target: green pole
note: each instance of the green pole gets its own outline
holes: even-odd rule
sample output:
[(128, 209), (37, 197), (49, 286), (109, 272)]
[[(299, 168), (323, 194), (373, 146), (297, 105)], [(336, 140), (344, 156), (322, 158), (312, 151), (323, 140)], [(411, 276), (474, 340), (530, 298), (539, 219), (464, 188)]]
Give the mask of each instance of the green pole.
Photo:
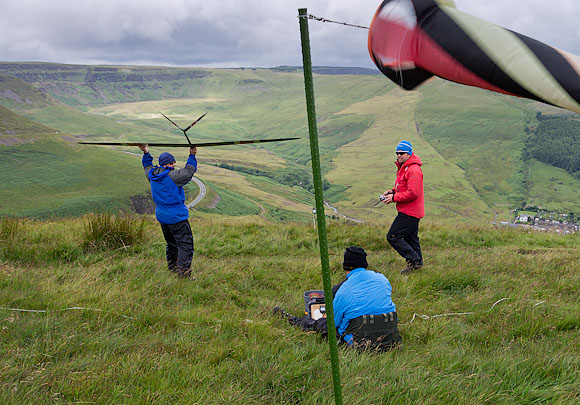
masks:
[(332, 298), (332, 290), (328, 254), (322, 185), (322, 180), (320, 164), (313, 84), (307, 13), (307, 9), (298, 9), (300, 26), (306, 99), (310, 140), (311, 155), (317, 219), (322, 272), (327, 320), (328, 334), (335, 401), (335, 405), (342, 405), (342, 397), (337, 345)]

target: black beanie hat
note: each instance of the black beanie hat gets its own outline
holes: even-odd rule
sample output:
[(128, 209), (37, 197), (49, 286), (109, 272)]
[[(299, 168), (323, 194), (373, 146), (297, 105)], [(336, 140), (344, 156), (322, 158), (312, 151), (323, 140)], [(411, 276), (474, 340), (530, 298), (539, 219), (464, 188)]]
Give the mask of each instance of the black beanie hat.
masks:
[(367, 253), (361, 248), (356, 246), (352, 246), (347, 248), (344, 254), (344, 258), (343, 267), (345, 271), (349, 271), (356, 268), (367, 268), (368, 264), (366, 259)]

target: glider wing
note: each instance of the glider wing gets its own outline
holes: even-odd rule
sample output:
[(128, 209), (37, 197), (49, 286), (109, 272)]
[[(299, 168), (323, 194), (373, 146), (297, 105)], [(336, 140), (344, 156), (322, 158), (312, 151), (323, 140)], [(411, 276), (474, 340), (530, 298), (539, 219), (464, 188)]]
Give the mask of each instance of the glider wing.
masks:
[[(207, 147), (218, 146), (235, 145), (259, 143), (280, 142), (301, 139), (297, 137), (290, 138), (279, 138), (273, 139), (251, 140), (228, 141), (218, 142), (191, 143), (193, 146), (200, 147)], [(156, 147), (192, 147), (188, 144), (178, 143), (148, 143), (144, 142), (140, 143), (132, 142), (77, 142), (78, 144), (93, 145), (125, 146), (138, 146), (145, 143), (149, 146)]]

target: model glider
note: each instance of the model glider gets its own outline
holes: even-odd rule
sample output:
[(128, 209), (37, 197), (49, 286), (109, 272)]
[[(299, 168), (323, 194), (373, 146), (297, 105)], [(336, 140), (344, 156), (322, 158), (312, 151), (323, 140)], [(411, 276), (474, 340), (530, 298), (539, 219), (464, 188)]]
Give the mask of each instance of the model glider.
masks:
[(369, 32), (368, 46), (370, 55), (380, 71), (404, 89), (411, 90), (433, 76), (437, 76), (458, 83), (477, 87), (505, 94), (532, 99), (580, 113), (580, 57), (552, 47), (536, 40), (498, 26), (457, 10), (452, 0), (384, 0), (375, 14)]
[(95, 145), (124, 146), (137, 146), (144, 144), (155, 147), (186, 147), (190, 148), (194, 146), (199, 147), (221, 146), (230, 145), (236, 145), (258, 143), (278, 142), (301, 139), (297, 137), (268, 139), (252, 140), (225, 141), (219, 142), (201, 142), (203, 143), (196, 142), (192, 143), (187, 135), (187, 131), (191, 128), (207, 114), (206, 112), (191, 124), (185, 128), (182, 128), (161, 112), (160, 114), (183, 132), (184, 135), (188, 142), (187, 144), (179, 143), (160, 143), (138, 142), (77, 142), (78, 144)]
[(143, 142), (139, 143), (133, 142), (77, 142), (78, 144), (97, 145), (124, 146), (138, 146), (142, 144), (146, 144), (151, 147), (189, 147), (193, 146), (200, 147), (223, 146), (228, 145), (236, 145), (258, 143), (279, 142), (291, 140), (296, 140), (301, 138), (295, 137), (289, 138), (277, 138), (273, 139), (251, 140), (228, 141), (220, 142), (211, 142), (187, 144), (181, 143), (151, 143)]

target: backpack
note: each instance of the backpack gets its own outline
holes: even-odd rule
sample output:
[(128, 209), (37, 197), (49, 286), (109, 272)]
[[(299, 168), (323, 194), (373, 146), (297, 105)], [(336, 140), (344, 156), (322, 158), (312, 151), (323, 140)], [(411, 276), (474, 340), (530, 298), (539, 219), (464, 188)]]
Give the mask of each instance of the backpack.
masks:
[(352, 334), (355, 346), (364, 350), (367, 349), (382, 351), (388, 350), (396, 346), (403, 341), (399, 333), (397, 324), (398, 320), (396, 312), (391, 312), (378, 315), (364, 315), (350, 320), (349, 324), (344, 334)]

